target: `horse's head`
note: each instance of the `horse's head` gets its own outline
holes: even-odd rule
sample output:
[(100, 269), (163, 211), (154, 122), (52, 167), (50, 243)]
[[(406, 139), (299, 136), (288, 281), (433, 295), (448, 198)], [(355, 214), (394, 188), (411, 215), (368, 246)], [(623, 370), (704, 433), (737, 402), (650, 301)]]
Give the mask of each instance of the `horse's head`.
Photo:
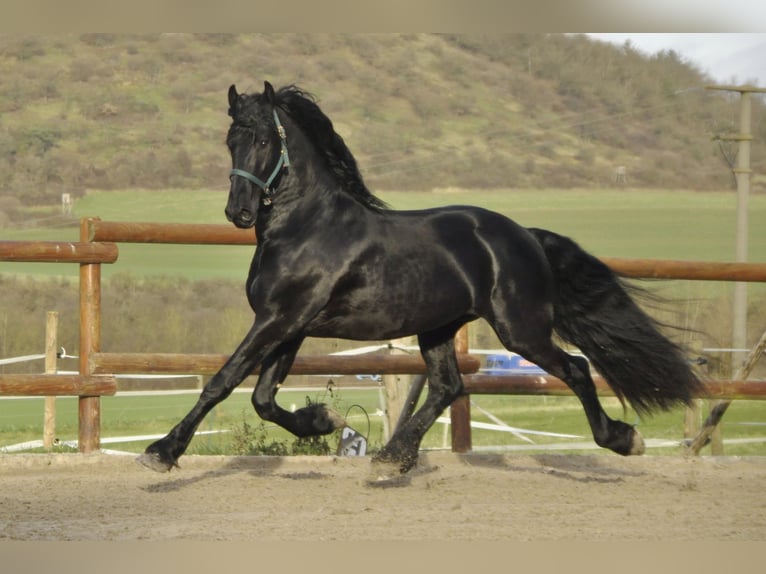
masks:
[(228, 91), (229, 111), (232, 121), (227, 137), (227, 145), (231, 153), (232, 163), (230, 192), (225, 212), (227, 219), (239, 228), (249, 228), (255, 225), (258, 210), (261, 204), (267, 205), (271, 203), (273, 190), (272, 186), (276, 184), (283, 169), (290, 164), (285, 143), (286, 137), (276, 112), (276, 98), (274, 90), (270, 83), (265, 82), (264, 93), (254, 95), (238, 94), (233, 84)]

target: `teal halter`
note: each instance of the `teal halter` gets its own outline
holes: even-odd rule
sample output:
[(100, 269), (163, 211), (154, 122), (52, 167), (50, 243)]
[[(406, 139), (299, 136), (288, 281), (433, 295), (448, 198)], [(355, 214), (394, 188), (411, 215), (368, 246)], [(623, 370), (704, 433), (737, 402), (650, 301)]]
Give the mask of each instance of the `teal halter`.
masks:
[(269, 177), (265, 182), (253, 174), (244, 170), (234, 168), (230, 172), (230, 179), (236, 176), (243, 177), (256, 185), (263, 190), (265, 196), (263, 199), (264, 205), (270, 205), (273, 200), (274, 191), (271, 187), (274, 180), (282, 168), (286, 168), (290, 166), (288, 151), (286, 145), (286, 134), (284, 129), (280, 122), (275, 108), (273, 114), (277, 130), (280, 137), (281, 147), (280, 157), (274, 169)]

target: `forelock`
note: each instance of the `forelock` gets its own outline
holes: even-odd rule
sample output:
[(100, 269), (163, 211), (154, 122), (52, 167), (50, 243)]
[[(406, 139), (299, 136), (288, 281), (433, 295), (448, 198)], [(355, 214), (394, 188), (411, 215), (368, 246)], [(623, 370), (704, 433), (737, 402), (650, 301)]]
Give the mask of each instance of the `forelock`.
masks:
[(253, 127), (260, 123), (268, 122), (270, 116), (260, 104), (262, 99), (260, 94), (240, 94), (234, 107), (230, 107), (228, 111), (233, 120), (234, 124), (240, 125), (248, 127)]

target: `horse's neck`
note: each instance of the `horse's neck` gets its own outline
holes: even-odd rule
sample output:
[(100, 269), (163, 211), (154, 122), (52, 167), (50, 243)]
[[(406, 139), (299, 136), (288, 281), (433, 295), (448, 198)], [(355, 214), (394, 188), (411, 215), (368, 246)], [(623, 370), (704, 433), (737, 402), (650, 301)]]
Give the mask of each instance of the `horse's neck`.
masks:
[(291, 165), (290, 170), (275, 193), (272, 204), (267, 210), (259, 209), (259, 220), (256, 225), (259, 243), (274, 237), (282, 237), (310, 231), (314, 229), (331, 228), (342, 219), (365, 217), (365, 213), (369, 210), (343, 191), (324, 167), (310, 166), (297, 161)]
[(342, 217), (363, 217), (367, 209), (340, 188), (339, 184), (309, 140), (288, 116), (283, 123), (287, 132), (290, 160), (290, 165), (274, 195), (273, 205), (260, 224), (265, 226), (264, 231), (265, 236), (283, 233), (295, 233), (298, 228), (315, 225), (332, 225)]

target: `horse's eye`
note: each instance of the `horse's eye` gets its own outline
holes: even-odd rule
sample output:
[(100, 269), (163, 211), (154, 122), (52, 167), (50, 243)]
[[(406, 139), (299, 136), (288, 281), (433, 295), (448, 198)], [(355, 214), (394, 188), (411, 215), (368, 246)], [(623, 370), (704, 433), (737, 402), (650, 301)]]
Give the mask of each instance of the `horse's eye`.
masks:
[(264, 147), (268, 144), (268, 140), (266, 139), (261, 139), (259, 142), (262, 147)]

